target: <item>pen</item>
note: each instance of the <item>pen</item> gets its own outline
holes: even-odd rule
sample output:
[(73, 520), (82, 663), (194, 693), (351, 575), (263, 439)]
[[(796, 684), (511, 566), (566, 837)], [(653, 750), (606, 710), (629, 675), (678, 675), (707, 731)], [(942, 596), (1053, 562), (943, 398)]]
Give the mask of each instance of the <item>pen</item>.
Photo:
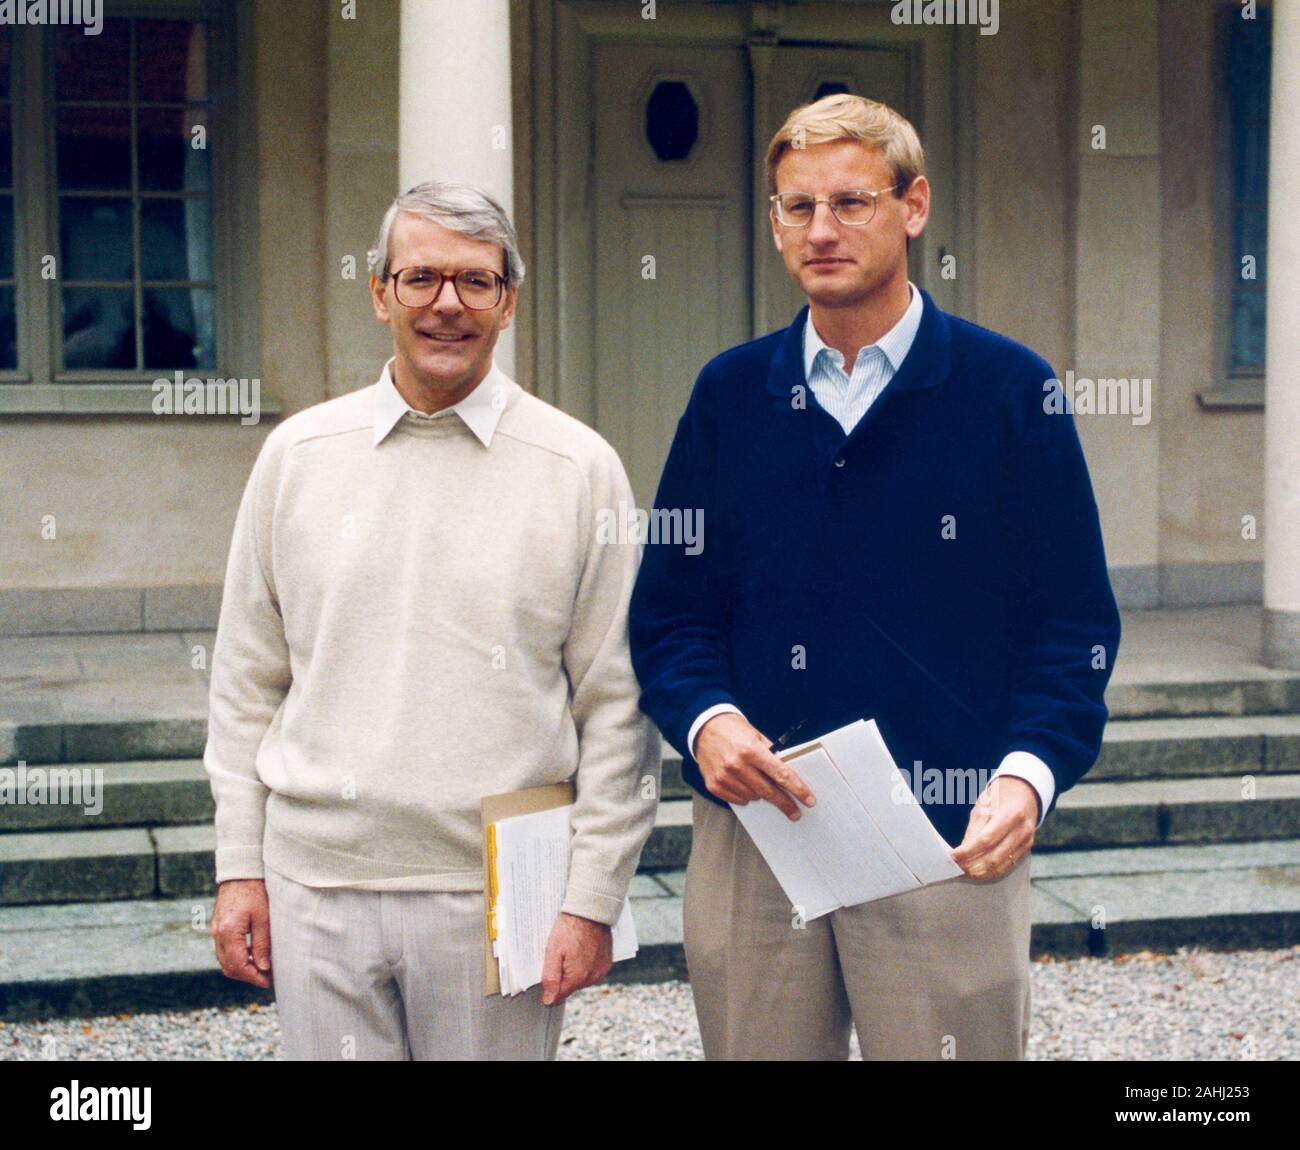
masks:
[(784, 733), (774, 742), (769, 746), (769, 751), (774, 752), (785, 747), (793, 735), (806, 725), (807, 719), (800, 721), (790, 728)]

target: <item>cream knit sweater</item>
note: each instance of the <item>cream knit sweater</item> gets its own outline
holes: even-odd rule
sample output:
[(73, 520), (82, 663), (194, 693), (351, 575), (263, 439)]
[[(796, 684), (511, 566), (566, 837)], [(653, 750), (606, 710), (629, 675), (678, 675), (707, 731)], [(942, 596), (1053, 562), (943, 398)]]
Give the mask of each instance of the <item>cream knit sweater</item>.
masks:
[(597, 531), (602, 509), (617, 516), (634, 501), (617, 453), (594, 431), (514, 385), (488, 447), (456, 415), (425, 421), (407, 414), (381, 443), (373, 443), (374, 385), (295, 414), (268, 435), (243, 495), (234, 532), (213, 659), (206, 766), (216, 804), (217, 881), (264, 876), (264, 863), (306, 885), (433, 890), (481, 890), (481, 796), (574, 778), (577, 790), (572, 859), (564, 911), (608, 923), (615, 921), (654, 819), (659, 785), (660, 737), (641, 711), (626, 638), (627, 607), (640, 557), (639, 547)]

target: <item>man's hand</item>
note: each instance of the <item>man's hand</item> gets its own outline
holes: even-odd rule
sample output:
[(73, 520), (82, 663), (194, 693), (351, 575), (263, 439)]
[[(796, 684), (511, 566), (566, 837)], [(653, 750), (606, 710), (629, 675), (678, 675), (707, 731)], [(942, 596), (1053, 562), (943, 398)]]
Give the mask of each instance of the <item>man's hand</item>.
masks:
[(1008, 873), (1031, 849), (1035, 837), (1040, 804), (1037, 792), (1029, 782), (1016, 776), (1004, 775), (992, 779), (973, 807), (964, 839), (951, 855), (971, 879), (994, 882)]
[[(227, 880), (220, 884), (214, 909), (211, 930), (217, 957), (223, 973), (228, 977), (264, 988), (271, 987), (269, 903), (264, 881), (260, 879)], [(251, 947), (246, 939), (251, 934)]]
[(561, 913), (549, 937), (544, 960), (542, 979), (543, 1001), (546, 1006), (562, 1002), (573, 992), (602, 980), (612, 967), (612, 929), (609, 925), (566, 913)]
[(771, 802), (793, 821), (801, 816), (793, 795), (809, 807), (815, 804), (815, 797), (805, 782), (769, 749), (772, 742), (737, 713), (725, 712), (710, 718), (698, 732), (694, 753), (708, 790), (720, 799), (743, 806), (756, 799)]

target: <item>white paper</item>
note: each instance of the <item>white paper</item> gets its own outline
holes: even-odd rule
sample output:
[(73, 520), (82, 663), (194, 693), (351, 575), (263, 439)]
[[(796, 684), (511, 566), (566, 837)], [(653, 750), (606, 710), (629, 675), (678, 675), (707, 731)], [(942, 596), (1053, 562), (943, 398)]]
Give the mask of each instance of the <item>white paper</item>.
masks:
[[(502, 995), (516, 995), (541, 981), (547, 943), (562, 906), (567, 883), (571, 836), (570, 805), (508, 818), (496, 822), (497, 893), (495, 954), (498, 960)], [(638, 945), (629, 899), (625, 901), (612, 933), (615, 962), (635, 956)]]
[(908, 870), (924, 885), (948, 879), (964, 873), (949, 855), (950, 848), (916, 801), (905, 777), (899, 772), (875, 721), (860, 720), (828, 734), (820, 741), (834, 759), (845, 778), (886, 836)]
[(814, 808), (799, 807), (802, 818), (792, 822), (773, 804), (760, 800), (732, 808), (801, 917), (807, 922), (841, 907), (863, 904), (963, 874), (949, 853), (949, 848), (917, 803), (898, 799), (904, 788), (898, 785), (895, 765), (875, 723), (861, 720), (780, 755), (808, 784), (818, 799)]

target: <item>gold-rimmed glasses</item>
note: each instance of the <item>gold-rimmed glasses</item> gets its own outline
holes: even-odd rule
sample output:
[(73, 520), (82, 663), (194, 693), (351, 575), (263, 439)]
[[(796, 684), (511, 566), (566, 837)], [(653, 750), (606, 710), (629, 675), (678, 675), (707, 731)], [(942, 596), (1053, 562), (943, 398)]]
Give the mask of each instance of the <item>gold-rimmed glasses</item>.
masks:
[(812, 222), (817, 203), (828, 203), (837, 220), (849, 226), (860, 226), (869, 223), (876, 212), (877, 198), (887, 192), (895, 191), (903, 185), (897, 184), (880, 190), (848, 189), (819, 197), (807, 193), (790, 191), (770, 196), (778, 223), (788, 227), (803, 227)]

